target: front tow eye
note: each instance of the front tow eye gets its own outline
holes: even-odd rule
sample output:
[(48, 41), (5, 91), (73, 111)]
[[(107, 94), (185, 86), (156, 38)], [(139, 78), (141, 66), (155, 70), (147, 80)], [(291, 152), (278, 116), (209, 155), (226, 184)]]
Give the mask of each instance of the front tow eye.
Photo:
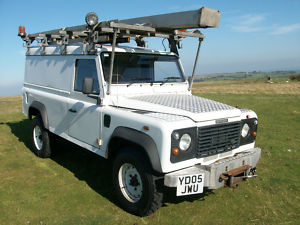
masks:
[[(219, 182), (220, 182), (224, 181), (224, 185), (225, 187), (227, 186), (233, 188), (239, 187), (238, 186), (238, 184), (248, 178), (257, 177), (256, 172), (256, 168), (254, 167), (253, 169), (252, 167), (248, 165), (244, 165), (244, 166), (239, 167), (229, 171), (222, 173), (219, 178)], [(249, 170), (249, 172), (247, 175), (247, 171)]]

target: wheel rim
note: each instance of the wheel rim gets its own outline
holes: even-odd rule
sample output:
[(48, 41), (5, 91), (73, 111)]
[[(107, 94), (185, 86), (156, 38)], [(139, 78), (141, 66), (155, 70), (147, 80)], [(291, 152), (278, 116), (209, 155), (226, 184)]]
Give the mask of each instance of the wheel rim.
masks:
[(129, 201), (133, 203), (139, 201), (142, 195), (143, 187), (141, 177), (138, 171), (134, 165), (127, 163), (125, 163), (120, 167), (118, 175), (118, 179), (120, 188), (124, 197)]
[(33, 130), (33, 136), (35, 147), (39, 150), (41, 150), (43, 145), (42, 134), (42, 132), (39, 126), (37, 125), (36, 125)]

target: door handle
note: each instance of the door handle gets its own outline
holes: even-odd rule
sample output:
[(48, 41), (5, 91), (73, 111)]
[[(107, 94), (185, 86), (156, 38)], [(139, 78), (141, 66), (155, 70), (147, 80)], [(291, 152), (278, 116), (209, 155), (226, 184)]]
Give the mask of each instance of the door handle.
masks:
[(78, 111), (76, 110), (75, 110), (71, 108), (72, 109), (69, 109), (70, 112), (75, 113)]

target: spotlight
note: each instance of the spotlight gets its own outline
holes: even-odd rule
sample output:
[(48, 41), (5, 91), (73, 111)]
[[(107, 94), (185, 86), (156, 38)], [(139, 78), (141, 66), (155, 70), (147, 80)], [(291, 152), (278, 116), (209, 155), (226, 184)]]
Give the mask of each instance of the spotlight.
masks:
[(90, 26), (93, 26), (97, 24), (98, 22), (98, 17), (96, 13), (92, 12), (91, 12), (87, 14), (85, 18), (86, 23)]

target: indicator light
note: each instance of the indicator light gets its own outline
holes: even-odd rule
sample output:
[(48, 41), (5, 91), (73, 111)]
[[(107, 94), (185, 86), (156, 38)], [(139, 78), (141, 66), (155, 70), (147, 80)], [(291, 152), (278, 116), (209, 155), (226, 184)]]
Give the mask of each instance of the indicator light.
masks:
[(177, 154), (178, 156), (179, 150), (179, 149), (175, 147), (173, 148), (172, 149), (172, 154), (176, 156)]

